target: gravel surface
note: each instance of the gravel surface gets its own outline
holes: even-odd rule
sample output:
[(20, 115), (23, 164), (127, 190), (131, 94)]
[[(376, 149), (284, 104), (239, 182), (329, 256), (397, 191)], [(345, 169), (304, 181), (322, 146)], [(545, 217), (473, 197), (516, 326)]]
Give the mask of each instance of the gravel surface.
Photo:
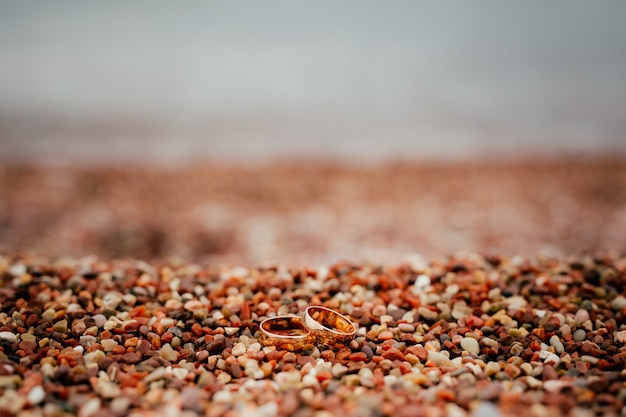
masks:
[(0, 252), (28, 251), (56, 257), (97, 255), (104, 260), (124, 257), (159, 260), (174, 257), (189, 261), (201, 260), (221, 264), (256, 266), (265, 262), (308, 266), (327, 265), (338, 261), (399, 263), (415, 252), (430, 257), (465, 251), (531, 256), (541, 253), (564, 256), (626, 249), (626, 160), (570, 159), (558, 161), (497, 162), (493, 160), (473, 163), (441, 164), (383, 164), (376, 166), (357, 166), (353, 164), (300, 162), (245, 166), (202, 164), (166, 169), (156, 166), (78, 167), (56, 166), (0, 166)]
[[(626, 416), (626, 257), (486, 257), (470, 253), (445, 259), (418, 260), (397, 266), (341, 263), (315, 269), (278, 266), (261, 268), (225, 267), (186, 263), (150, 263), (132, 260), (106, 262), (92, 258), (55, 260), (33, 257), (0, 256), (0, 415), (47, 416), (199, 415), (214, 416), (395, 416)], [(301, 352), (287, 352), (259, 344), (258, 322), (273, 315), (303, 312), (308, 305), (323, 305), (343, 313), (359, 326), (355, 339), (347, 345), (309, 346)]]

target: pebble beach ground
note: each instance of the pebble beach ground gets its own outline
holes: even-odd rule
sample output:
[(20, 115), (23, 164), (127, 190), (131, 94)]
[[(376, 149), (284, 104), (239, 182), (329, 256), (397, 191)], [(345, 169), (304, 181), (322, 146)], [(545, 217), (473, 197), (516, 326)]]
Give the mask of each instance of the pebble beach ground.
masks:
[[(626, 416), (626, 162), (617, 160), (580, 160), (543, 163), (420, 166), (404, 164), (345, 168), (335, 164), (250, 167), (198, 166), (172, 169), (3, 166), (0, 171), (0, 415), (43, 416), (294, 416), (593, 416)], [(358, 325), (356, 337), (348, 344), (308, 346), (292, 353), (259, 344), (259, 322), (274, 315), (301, 314), (309, 304), (336, 309)]]
[[(624, 416), (626, 397), (626, 258), (490, 258), (469, 254), (442, 262), (425, 262), (388, 267), (342, 263), (315, 269), (207, 267), (192, 264), (160, 265), (136, 261), (101, 262), (92, 258), (51, 262), (40, 259), (0, 258), (0, 304), (0, 410), (3, 415), (42, 416), (202, 415), (213, 416), (488, 416), (509, 415), (542, 416)], [(301, 352), (290, 352), (259, 344), (258, 322), (276, 314), (300, 314), (308, 305), (324, 305), (344, 313), (359, 326), (356, 337), (349, 345), (307, 346)]]

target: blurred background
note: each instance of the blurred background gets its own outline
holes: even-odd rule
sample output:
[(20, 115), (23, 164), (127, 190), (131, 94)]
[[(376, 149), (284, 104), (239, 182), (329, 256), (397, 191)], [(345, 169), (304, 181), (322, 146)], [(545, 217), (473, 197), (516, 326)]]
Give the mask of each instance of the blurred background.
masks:
[(283, 262), (307, 263), (332, 262), (339, 259), (393, 261), (415, 254), (444, 255), (461, 250), (506, 253), (574, 253), (626, 249), (626, 116), (626, 3), (617, 1), (597, 4), (582, 1), (505, 3), (480, 1), (418, 4), (414, 2), (249, 2), (245, 4), (190, 2), (182, 6), (160, 1), (150, 3), (0, 2), (0, 251), (33, 251), (51, 255), (161, 258), (176, 257), (238, 263)]

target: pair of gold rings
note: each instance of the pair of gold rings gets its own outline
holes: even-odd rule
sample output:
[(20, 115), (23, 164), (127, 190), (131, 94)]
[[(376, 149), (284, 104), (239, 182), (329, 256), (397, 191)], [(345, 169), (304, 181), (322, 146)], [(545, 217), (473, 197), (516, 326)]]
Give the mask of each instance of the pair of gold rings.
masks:
[(310, 306), (305, 311), (302, 317), (294, 315), (277, 316), (266, 319), (260, 323), (261, 334), (260, 339), (262, 344), (288, 350), (300, 350), (305, 346), (317, 343), (329, 346), (350, 341), (356, 333), (356, 326), (348, 319), (340, 313), (322, 306)]

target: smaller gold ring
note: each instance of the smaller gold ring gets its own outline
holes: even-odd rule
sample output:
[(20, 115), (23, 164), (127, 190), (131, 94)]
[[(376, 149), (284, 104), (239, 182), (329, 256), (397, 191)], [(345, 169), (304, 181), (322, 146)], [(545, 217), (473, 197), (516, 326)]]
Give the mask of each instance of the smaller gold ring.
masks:
[(301, 317), (293, 315), (285, 315), (273, 317), (263, 320), (260, 324), (260, 328), (261, 332), (260, 341), (264, 346), (275, 346), (282, 349), (293, 351), (300, 350), (305, 346), (314, 343), (311, 333), (304, 324)]
[(347, 318), (341, 314), (333, 310), (320, 306), (309, 306), (304, 313), (304, 324), (316, 338), (318, 342), (327, 345), (334, 345), (334, 344), (348, 341), (352, 339), (356, 333), (356, 326)]

